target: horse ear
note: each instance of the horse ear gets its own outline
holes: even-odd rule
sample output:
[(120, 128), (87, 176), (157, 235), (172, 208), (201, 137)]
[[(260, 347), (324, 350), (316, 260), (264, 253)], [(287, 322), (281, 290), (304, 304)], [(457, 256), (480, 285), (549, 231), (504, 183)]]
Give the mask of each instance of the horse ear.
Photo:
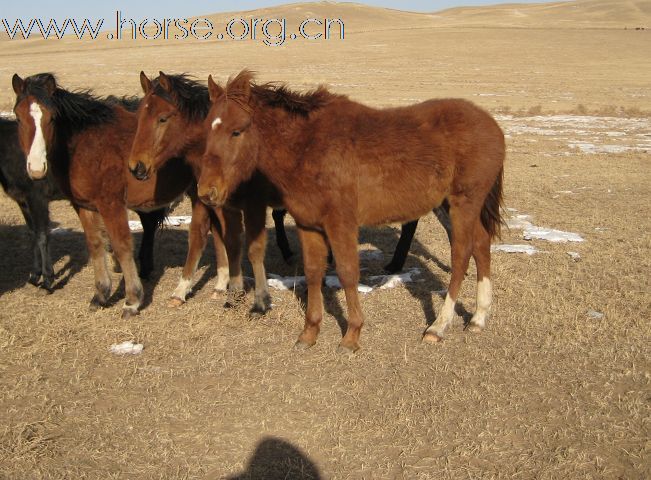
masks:
[(16, 95), (18, 95), (22, 94), (24, 90), (24, 86), (25, 82), (24, 81), (18, 74), (14, 74), (12, 78), (12, 86), (14, 91)]
[(147, 94), (152, 88), (152, 84), (151, 80), (147, 77), (143, 70), (140, 73), (140, 82), (144, 93)]
[(251, 92), (251, 74), (248, 70), (244, 70), (234, 79), (228, 83), (227, 88), (230, 96), (231, 92), (244, 100), (244, 101), (248, 102)]
[(159, 70), (159, 75), (158, 79), (159, 83), (164, 90), (168, 93), (171, 93), (173, 89), (172, 86), (171, 82), (169, 78), (164, 72), (160, 71)]
[(45, 79), (45, 88), (49, 96), (55, 95), (54, 94), (57, 88), (56, 80), (54, 76), (48, 73)]
[(209, 75), (208, 80), (208, 85), (210, 101), (213, 103), (215, 102), (225, 93), (223, 88), (216, 83), (211, 75)]

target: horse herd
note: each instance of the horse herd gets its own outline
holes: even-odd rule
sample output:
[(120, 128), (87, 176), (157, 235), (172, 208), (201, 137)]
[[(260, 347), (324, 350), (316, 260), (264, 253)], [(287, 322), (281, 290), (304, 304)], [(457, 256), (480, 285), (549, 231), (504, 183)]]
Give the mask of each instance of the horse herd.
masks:
[[(490, 242), (500, 232), (504, 152), (504, 135), (492, 116), (467, 101), (455, 99), (433, 100), (402, 108), (372, 109), (321, 87), (305, 94), (291, 91), (283, 84), (258, 84), (246, 69), (220, 86), (209, 76), (207, 86), (185, 75), (160, 74), (154, 80), (140, 73), (143, 98), (95, 97), (91, 92), (64, 90), (51, 73), (13, 78), (16, 120), (0, 120), (0, 179), (6, 192), (18, 203), (34, 236), (34, 262), (29, 281), (49, 290), (55, 278), (48, 251), (48, 200), (68, 198), (80, 219), (94, 273), (96, 291), (90, 304), (93, 309), (106, 305), (111, 292), (105, 235), (124, 276), (125, 296), (122, 318), (137, 315), (143, 298), (141, 279), (153, 270), (153, 237), (171, 205), (187, 193), (193, 205), (187, 259), (170, 304), (177, 306), (185, 302), (202, 253), (212, 232), (217, 264), (216, 290), (226, 290), (234, 296), (243, 290), (242, 262), (243, 235), (256, 282), (252, 314), (264, 314), (271, 306), (264, 265), (267, 208), (272, 206), (278, 245), (286, 261), (292, 256), (282, 222), (286, 211), (295, 219), (302, 250), (308, 297), (304, 328), (295, 344), (299, 349), (315, 345), (323, 315), (322, 283), (330, 250), (347, 301), (348, 325), (338, 350), (356, 352), (364, 319), (357, 291), (359, 278), (358, 227), (405, 221), (393, 260), (385, 268), (394, 273), (402, 268), (420, 217), (433, 210), (447, 231), (451, 246), (451, 280), (442, 310), (422, 336), (425, 342), (439, 342), (454, 314), (455, 304), (471, 255), (477, 266), (477, 306), (467, 330), (483, 330), (491, 305)], [(143, 236), (139, 256), (140, 272), (136, 266), (126, 210), (135, 210), (142, 220)]]

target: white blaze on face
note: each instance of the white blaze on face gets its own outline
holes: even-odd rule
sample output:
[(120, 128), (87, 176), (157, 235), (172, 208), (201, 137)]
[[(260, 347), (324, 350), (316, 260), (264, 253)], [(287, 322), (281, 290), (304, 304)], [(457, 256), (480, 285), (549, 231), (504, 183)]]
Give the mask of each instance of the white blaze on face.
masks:
[(216, 130), (218, 127), (218, 126), (222, 124), (222, 119), (219, 117), (218, 117), (213, 121), (211, 126), (212, 130)]
[(40, 106), (36, 103), (32, 103), (30, 106), (30, 115), (32, 116), (35, 126), (35, 132), (34, 137), (27, 159), (27, 170), (30, 177), (37, 179), (43, 178), (47, 171), (47, 157), (46, 146), (41, 123), (43, 114)]

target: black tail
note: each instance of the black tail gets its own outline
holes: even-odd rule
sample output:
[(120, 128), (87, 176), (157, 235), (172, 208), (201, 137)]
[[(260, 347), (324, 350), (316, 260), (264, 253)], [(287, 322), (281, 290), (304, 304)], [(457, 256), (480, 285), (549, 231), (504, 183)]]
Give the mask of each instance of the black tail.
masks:
[(501, 213), (503, 202), (503, 168), (501, 168), (497, 178), (494, 183), (485, 201), (481, 211), (481, 220), (482, 224), (489, 234), (491, 239), (496, 237), (500, 238), (501, 232), (501, 227), (504, 223)]

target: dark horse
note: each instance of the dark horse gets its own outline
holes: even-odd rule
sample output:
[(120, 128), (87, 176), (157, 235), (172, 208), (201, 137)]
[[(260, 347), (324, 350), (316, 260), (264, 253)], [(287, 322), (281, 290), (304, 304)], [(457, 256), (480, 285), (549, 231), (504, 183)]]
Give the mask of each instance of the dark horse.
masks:
[(33, 254), (33, 265), (29, 277), (29, 282), (44, 289), (48, 292), (52, 290), (54, 279), (54, 274), (52, 262), (49, 251), (49, 226), (50, 222), (48, 206), (50, 200), (58, 200), (64, 198), (52, 176), (48, 175), (42, 180), (31, 181), (25, 167), (25, 157), (20, 148), (18, 137), (18, 126), (16, 120), (0, 119), (0, 182), (7, 195), (17, 203), (33, 238), (32, 248)]
[[(210, 107), (210, 101), (207, 87), (183, 75), (169, 75), (159, 72), (159, 77), (152, 81), (141, 71), (140, 80), (145, 95), (138, 113), (139, 119), (138, 128), (133, 144), (129, 164), (132, 173), (138, 178), (147, 178), (149, 174), (161, 168), (169, 158), (182, 156), (188, 160), (199, 176), (201, 160), (205, 147), (206, 132), (203, 123)], [(263, 261), (266, 241), (264, 220), (267, 205), (277, 206), (282, 203), (277, 191), (259, 175), (254, 174), (247, 183), (239, 187), (237, 192), (229, 198), (226, 210), (243, 210), (250, 256), (256, 278), (256, 298), (253, 311), (265, 312), (269, 305)], [(418, 222), (412, 222), (405, 225), (393, 259), (386, 268), (392, 272), (402, 269)], [(276, 239), (286, 261), (291, 255), (283, 224), (284, 210), (273, 210), (273, 217), (276, 228)], [(173, 296), (182, 302), (187, 294), (185, 287), (190, 285), (195, 268), (184, 270), (177, 290)], [(232, 284), (231, 288), (240, 288), (241, 280)], [(237, 262), (239, 266), (240, 250), (236, 248)], [(204, 214), (199, 211), (192, 216)], [(239, 230), (231, 233), (239, 235)], [(198, 211), (203, 208), (197, 204)]]
[[(40, 74), (23, 79), (14, 74), (12, 84), (17, 97), (14, 109), (19, 125), (18, 133), (22, 150), (26, 157), (27, 172), (33, 180), (45, 177), (49, 165), (63, 194), (69, 199), (79, 216), (85, 234), (90, 257), (94, 268), (96, 293), (91, 302), (92, 309), (106, 304), (111, 291), (111, 280), (107, 270), (104, 242), (104, 230), (108, 235), (111, 245), (124, 275), (126, 299), (122, 314), (124, 318), (137, 314), (143, 297), (142, 285), (137, 273), (132, 250), (132, 239), (127, 220), (127, 207), (142, 215), (144, 231), (143, 244), (151, 244), (157, 224), (164, 217), (164, 209), (196, 184), (192, 172), (181, 160), (169, 162), (167, 167), (145, 182), (138, 182), (128, 174), (126, 160), (136, 127), (136, 116), (113, 99), (100, 99), (87, 92), (71, 92), (58, 87), (53, 74)], [(145, 274), (152, 268), (151, 247), (144, 258), (141, 248), (141, 267)], [(219, 235), (214, 235), (218, 258), (226, 259), (225, 250), (220, 256)]]
[(414, 220), (447, 201), (451, 222), (451, 279), (445, 302), (435, 322), (426, 330), (423, 339), (429, 342), (438, 342), (452, 319), (460, 287), (472, 254), (477, 266), (477, 308), (468, 328), (476, 331), (484, 328), (492, 300), (490, 276), (490, 242), (500, 229), (503, 167), (505, 148), (503, 133), (491, 115), (467, 101), (455, 99), (433, 100), (406, 107), (378, 110), (360, 104), (321, 88), (306, 94), (291, 93), (284, 86), (254, 85), (251, 72), (243, 71), (222, 88), (209, 77), (209, 88), (212, 105), (205, 123), (208, 136), (198, 187), (200, 198), (214, 206), (223, 205), (232, 193), (256, 172), (261, 172), (282, 194), (284, 203), (299, 227), (308, 289), (308, 299), (305, 326), (297, 342), (297, 347), (309, 347), (316, 342), (323, 314), (322, 280), (325, 270), (328, 241), (335, 256), (338, 275), (345, 292), (348, 309), (348, 327), (340, 345), (340, 351), (357, 351), (363, 316), (358, 296), (359, 266), (357, 240), (359, 226)]

